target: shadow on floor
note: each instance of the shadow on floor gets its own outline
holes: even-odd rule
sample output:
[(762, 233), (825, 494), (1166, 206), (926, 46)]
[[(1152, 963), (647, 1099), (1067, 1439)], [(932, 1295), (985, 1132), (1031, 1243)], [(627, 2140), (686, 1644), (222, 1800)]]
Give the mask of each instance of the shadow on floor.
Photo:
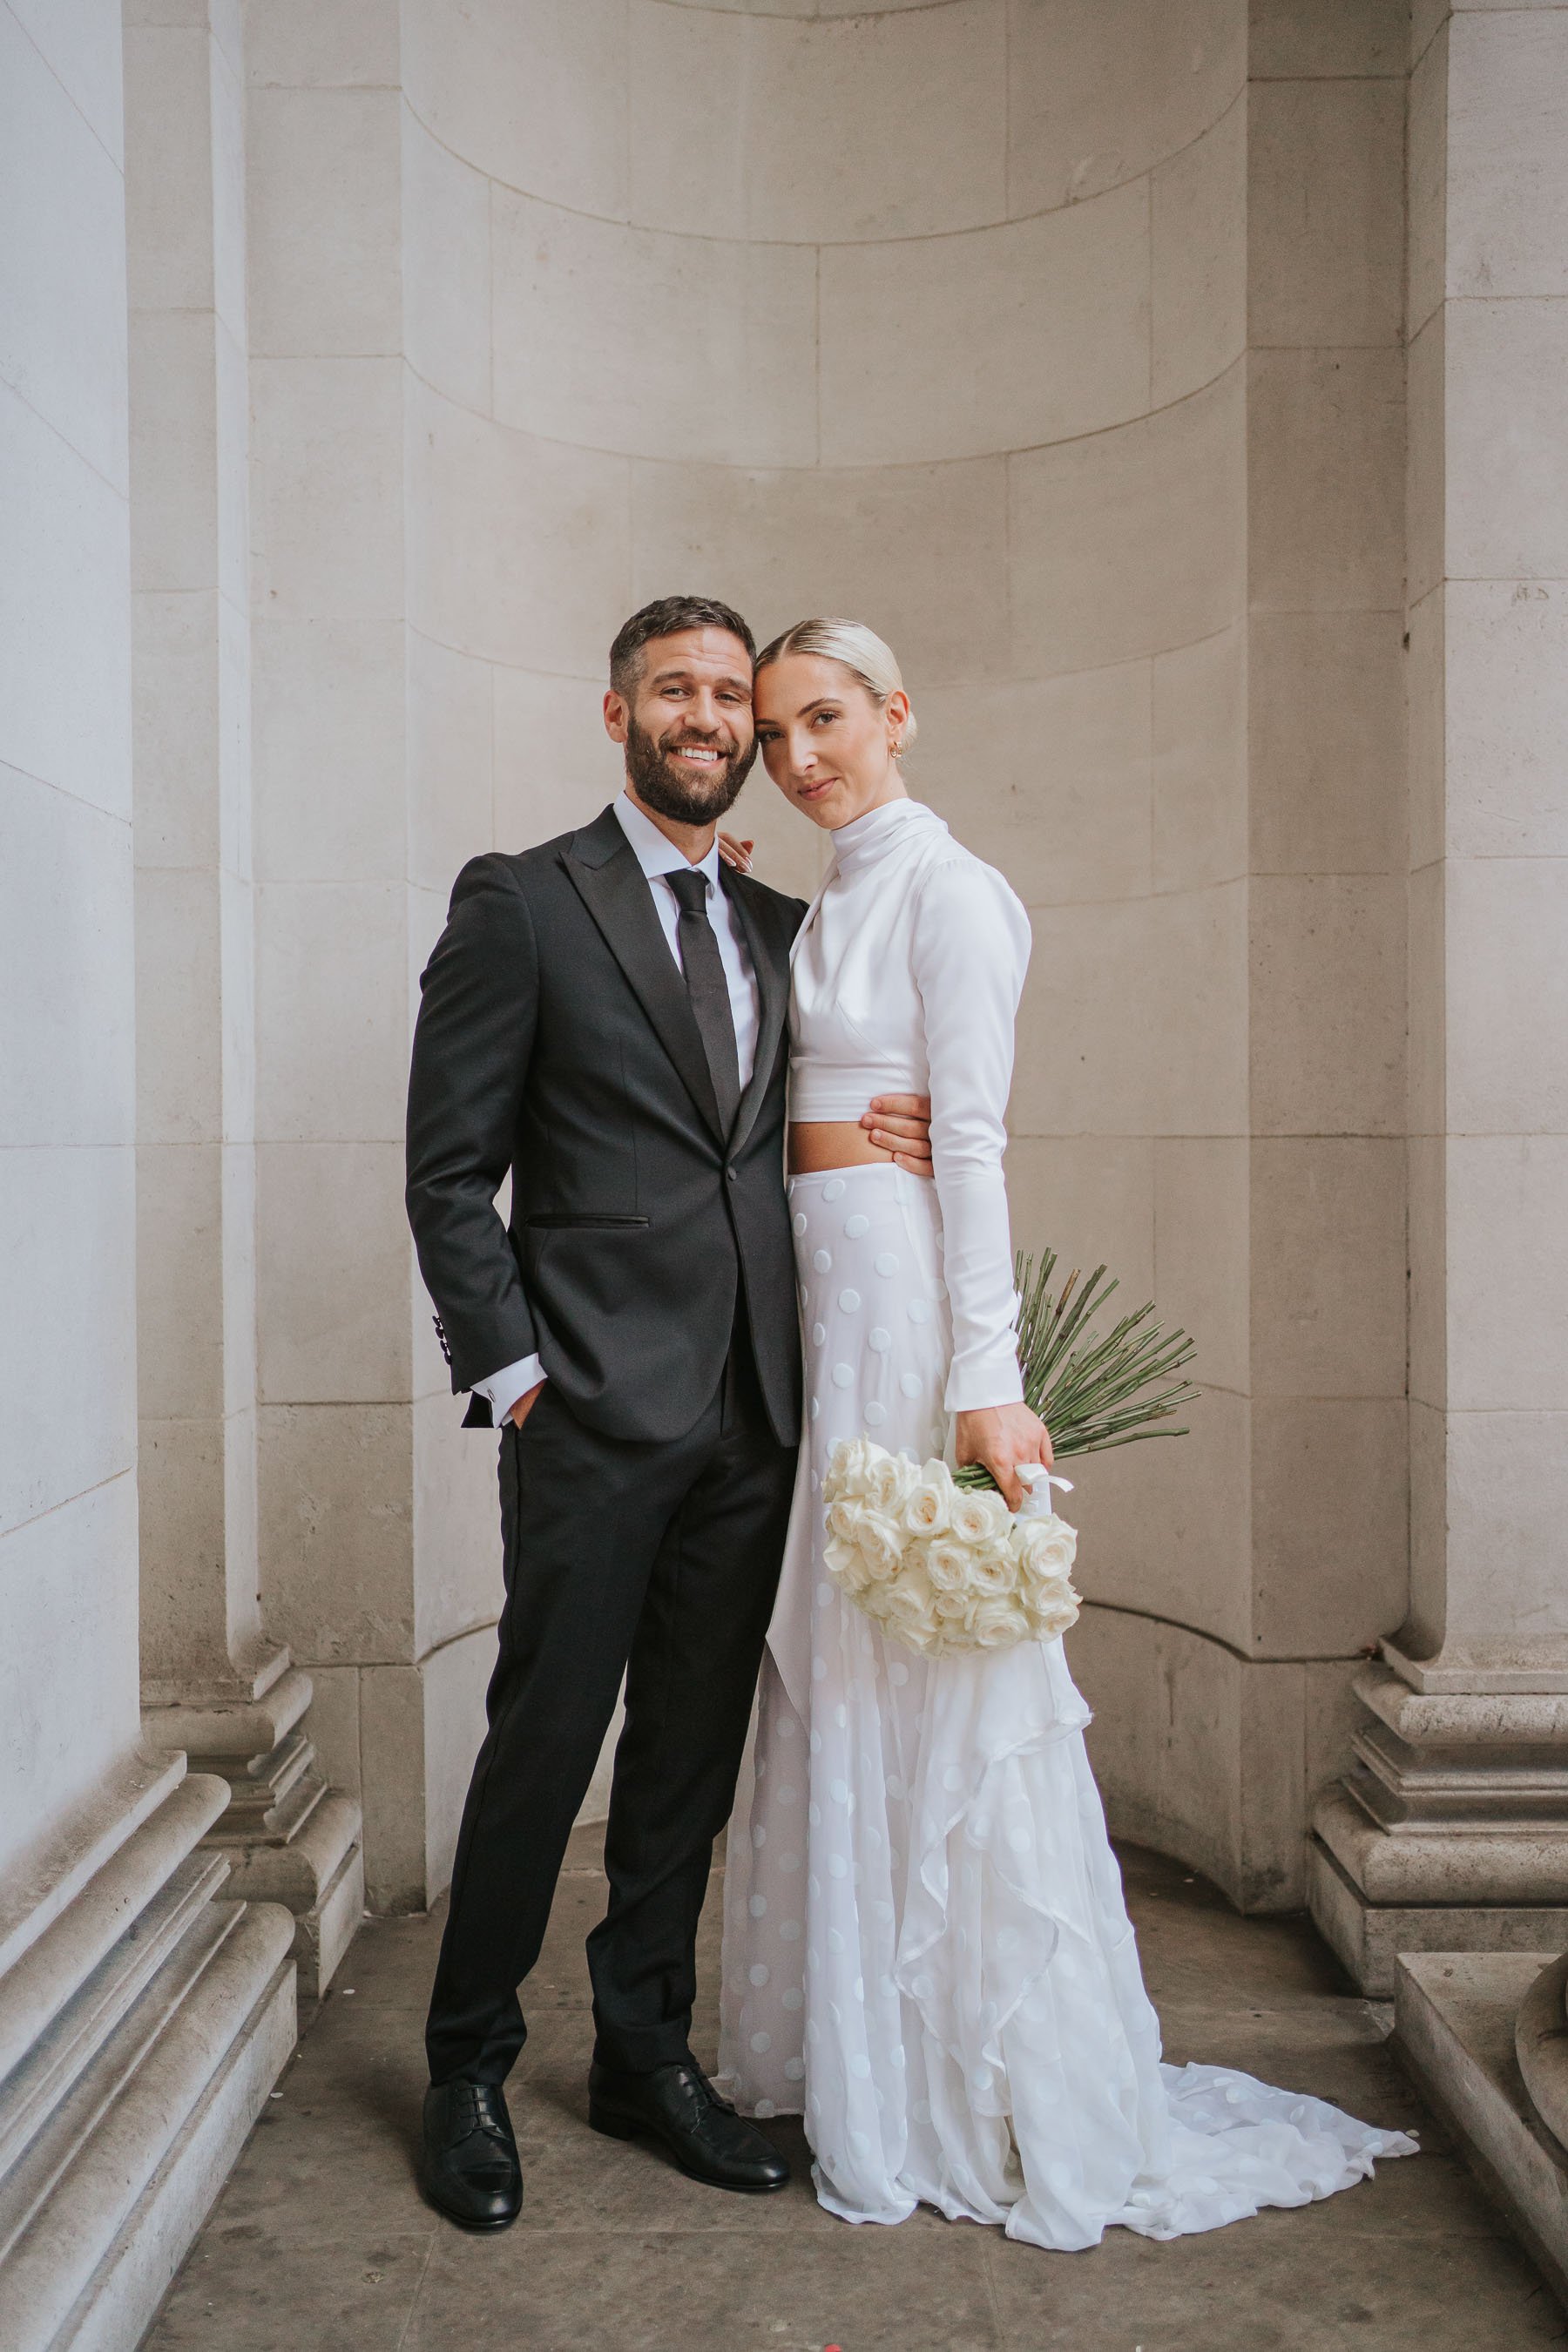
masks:
[[(1207, 1884), (1139, 1849), (1121, 1850), (1129, 1898), (1170, 2059), (1226, 2063), (1335, 2101), (1373, 2122), (1420, 2130), (1424, 2153), (1324, 2203), (1161, 2246), (1118, 2230), (1086, 2254), (1048, 2254), (922, 2211), (898, 2230), (850, 2229), (816, 2208), (798, 2126), (769, 2127), (797, 2169), (789, 2191), (763, 2200), (726, 2197), (687, 2181), (647, 2149), (595, 2137), (586, 2126), (585, 2077), (592, 2034), (583, 1940), (603, 1908), (596, 1831), (577, 1834), (529, 1996), (530, 2040), (509, 2089), (526, 2177), (524, 2218), (500, 2239), (469, 2238), (432, 2216), (416, 2192), (411, 2158), (424, 2082), (421, 2030), (441, 1916), (369, 1922), (268, 2107), (148, 2336), (145, 2352), (1517, 2352), (1568, 2343), (1568, 2323), (1408, 2085), (1367, 2004), (1352, 1995), (1305, 1920), (1241, 1919)], [(700, 2056), (713, 2057), (720, 1907), (717, 1886), (704, 1923)]]

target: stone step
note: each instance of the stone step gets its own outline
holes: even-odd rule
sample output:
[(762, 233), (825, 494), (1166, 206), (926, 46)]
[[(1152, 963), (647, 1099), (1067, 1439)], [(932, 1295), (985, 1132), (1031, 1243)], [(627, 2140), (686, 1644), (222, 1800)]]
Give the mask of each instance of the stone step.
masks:
[(1472, 2163), (1561, 2299), (1568, 2304), (1568, 2155), (1537, 2116), (1518, 2068), (1515, 2045), (1516, 2020), (1542, 1973), (1543, 1955), (1512, 1952), (1402, 1954), (1395, 1975), (1395, 2041), (1433, 2104), (1462, 2140)]
[(296, 1956), (300, 1965), (301, 1999), (316, 1999), (326, 1989), (359, 1927), (363, 1910), (363, 1868), (361, 1811), (357, 1802), (323, 1789), (300, 1834), (287, 1843), (272, 1840), (222, 1846), (232, 1871), (228, 1892), (238, 1896), (285, 1903), (297, 1917)]
[(1308, 1902), (1313, 1922), (1364, 1995), (1384, 2000), (1394, 1996), (1397, 1957), (1403, 1953), (1448, 1952), (1457, 1949), (1535, 1954), (1537, 1967), (1547, 1953), (1568, 1947), (1568, 1906), (1489, 1904), (1481, 1902), (1373, 1902), (1345, 1869), (1322, 1835), (1321, 1832), (1308, 1840)]
[(1568, 2011), (1564, 2005), (1568, 1988), (1568, 1954), (1561, 1955), (1535, 1979), (1521, 2003), (1514, 2025), (1514, 2051), (1520, 2072), (1538, 2116), (1560, 2147), (1568, 2149)]
[(217, 1819), (228, 1800), (227, 1783), (220, 1779), (174, 1773), (157, 1809), (110, 1848), (94, 1874), (78, 1885), (69, 1903), (48, 1915), (46, 1925), (0, 1979), (0, 2084), (4, 2084), (122, 1936), (134, 1926), (180, 1864)]
[(292, 1917), (279, 1906), (206, 1904), (0, 2187), (0, 2340), (9, 2352), (124, 2352), (143, 2334), (191, 2238), (216, 2194), (269, 2087), (292, 2050), (296, 2029)]
[[(143, 1824), (153, 1818), (188, 1777), (185, 1756), (159, 1750), (134, 1754), (106, 1777), (79, 1810), (58, 1826), (51, 1839), (18, 1869), (8, 1870), (0, 1898), (0, 1988), (9, 1981), (22, 1958)], [(10, 2062), (0, 2042), (0, 2079)]]
[(297, 1727), (287, 1733), (273, 1749), (243, 1761), (233, 1757), (192, 1754), (192, 1769), (221, 1772), (230, 1782), (236, 1805), (265, 1808), (279, 1801), (315, 1762), (315, 1743), (302, 1728)]
[(200, 1851), (186, 1856), (45, 2029), (6, 2082), (0, 2114), (0, 2184), (120, 2023), (197, 1916), (205, 1910), (229, 1874), (223, 1858)]

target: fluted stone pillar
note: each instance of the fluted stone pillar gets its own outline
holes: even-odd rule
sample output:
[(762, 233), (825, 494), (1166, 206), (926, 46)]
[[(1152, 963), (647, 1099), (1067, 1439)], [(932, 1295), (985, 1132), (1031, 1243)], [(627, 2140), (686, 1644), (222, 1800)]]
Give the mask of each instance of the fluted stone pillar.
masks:
[(330, 1979), (363, 1912), (360, 1807), (325, 1787), (306, 1724), (311, 1682), (263, 1631), (258, 1602), (256, 1360), (253, 887), (251, 860), (247, 332), (246, 287), (244, 72), (237, 9), (205, 5), (174, 10), (132, 6), (125, 35), (131, 391), (137, 1034), (137, 1266), (142, 1695), (149, 1737), (228, 1783), (231, 1801), (205, 1842), (231, 1864), (235, 1894), (282, 1900), (297, 1916), (301, 1989), (313, 1996)]
[(1313, 1915), (1366, 1989), (1391, 1991), (1397, 1953), (1552, 1952), (1568, 1940), (1568, 1261), (1563, 1209), (1568, 1189), (1568, 823), (1561, 785), (1568, 668), (1568, 11), (1423, 6), (1415, 11), (1408, 146), (1409, 1124), (1411, 1608), (1406, 1622), (1360, 1679), (1356, 1764), (1317, 1811), (1311, 1867)]
[(280, 1906), (232, 1900), (227, 1861), (201, 1845), (226, 1802), (226, 1785), (143, 1743), (139, 1712), (133, 862), (122, 55), (120, 0), (83, 0), (71, 7), (0, 8), (0, 501), (5, 541), (0, 573), (0, 2341), (8, 2352), (115, 2351), (137, 2343), (295, 2041), (294, 1923)]

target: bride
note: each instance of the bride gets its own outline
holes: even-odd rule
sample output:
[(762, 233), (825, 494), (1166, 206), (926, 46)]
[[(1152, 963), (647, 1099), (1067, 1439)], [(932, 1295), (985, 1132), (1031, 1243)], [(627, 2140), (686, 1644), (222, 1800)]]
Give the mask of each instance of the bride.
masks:
[[(834, 1443), (862, 1434), (921, 1458), (943, 1453), (951, 1417), (957, 1462), (983, 1461), (1016, 1508), (1022, 1466), (1051, 1464), (1048, 1433), (1022, 1400), (1003, 1157), (1015, 1021), (1031, 940), (1026, 915), (1009, 887), (907, 793), (898, 766), (915, 728), (893, 655), (868, 627), (821, 619), (798, 625), (760, 655), (754, 688), (757, 734), (767, 771), (786, 799), (832, 836), (833, 862), (795, 943), (792, 1010), (790, 1189), (805, 1339), (808, 1430), (759, 1699), (752, 1791), (731, 1822), (726, 1882), (721, 2076), (744, 2113), (804, 2115), (820, 2202), (848, 2221), (900, 2222), (921, 2202), (1047, 2248), (1084, 2248), (1115, 2223), (1163, 2239), (1333, 2193), (1415, 2143), (1225, 2068), (1162, 2065), (1159, 2036), (1081, 1735), (1089, 1717), (1058, 1642), (925, 1660), (886, 1637), (826, 1579), (821, 1483)], [(896, 1166), (857, 1123), (868, 1096), (930, 1092), (935, 1186)]]

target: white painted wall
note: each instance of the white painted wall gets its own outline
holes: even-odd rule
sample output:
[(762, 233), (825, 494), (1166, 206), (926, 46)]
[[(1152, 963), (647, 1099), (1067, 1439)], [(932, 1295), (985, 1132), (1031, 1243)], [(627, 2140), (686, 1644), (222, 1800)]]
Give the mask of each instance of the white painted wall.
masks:
[(115, 0), (63, 10), (0, 4), (0, 212), (15, 226), (0, 243), (0, 499), (5, 554), (0, 572), (0, 1922), (10, 1928), (66, 1861), (79, 1829), (101, 1824), (106, 1789), (131, 1768), (138, 1736), (133, 1001), (125, 245), (120, 10)]

